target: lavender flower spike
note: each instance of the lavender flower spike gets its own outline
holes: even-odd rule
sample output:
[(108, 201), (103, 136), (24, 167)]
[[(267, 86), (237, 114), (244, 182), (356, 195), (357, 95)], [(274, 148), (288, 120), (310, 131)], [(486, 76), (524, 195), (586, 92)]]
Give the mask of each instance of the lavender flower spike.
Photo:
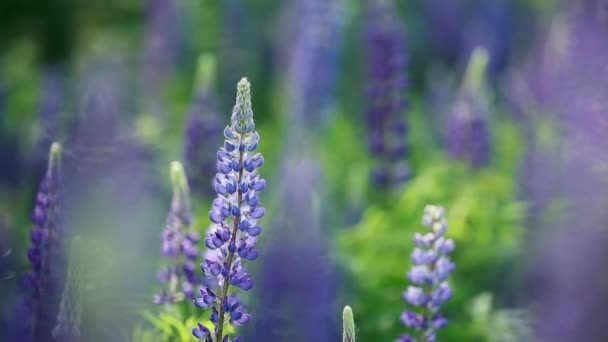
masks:
[[(205, 240), (206, 246), (214, 252), (200, 264), (205, 277), (212, 281), (212, 286), (200, 290), (201, 297), (194, 299), (194, 305), (202, 309), (212, 308), (211, 320), (214, 326), (213, 333), (201, 323), (193, 331), (194, 336), (207, 342), (228, 342), (228, 335), (224, 336), (223, 326), (227, 322), (236, 327), (248, 323), (252, 316), (246, 313), (246, 307), (242, 305), (235, 294), (228, 295), (230, 285), (245, 291), (250, 290), (254, 285), (245, 267), (245, 261), (253, 261), (259, 256), (255, 246), (256, 240), (262, 229), (257, 221), (265, 215), (265, 209), (259, 206), (258, 193), (265, 188), (267, 182), (258, 175), (257, 170), (263, 164), (264, 160), (260, 153), (254, 154), (259, 142), (259, 135), (255, 130), (250, 94), (250, 83), (243, 77), (237, 85), (237, 96), (231, 119), (231, 124), (224, 129), (225, 141), (224, 146), (217, 152), (218, 164), (218, 172), (215, 178), (215, 190), (218, 195), (214, 202), (208, 218), (215, 224)], [(240, 341), (237, 336), (230, 341)]]
[(194, 299), (195, 288), (198, 284), (196, 273), (196, 260), (199, 256), (198, 244), (199, 238), (198, 234), (190, 229), (192, 221), (189, 188), (183, 167), (180, 162), (171, 162), (171, 178), (173, 186), (173, 197), (170, 210), (167, 217), (166, 226), (161, 235), (161, 253), (163, 257), (171, 260), (171, 264), (161, 270), (158, 276), (160, 282), (168, 284), (168, 288), (154, 296), (155, 304), (169, 304), (181, 301), (185, 298)]
[(448, 223), (444, 217), (444, 209), (439, 206), (427, 205), (424, 210), (423, 225), (430, 228), (430, 232), (423, 234), (416, 233), (414, 240), (416, 247), (412, 253), (411, 258), (414, 265), (406, 276), (414, 286), (409, 286), (404, 293), (404, 299), (415, 309), (407, 310), (401, 315), (401, 320), (405, 326), (413, 331), (413, 335), (405, 334), (398, 338), (396, 342), (432, 342), (436, 340), (436, 331), (448, 323), (447, 319), (439, 313), (441, 304), (451, 298), (452, 292), (450, 287), (446, 280), (449, 274), (454, 270), (455, 266), (450, 260), (448, 256), (455, 248), (453, 240), (444, 238)]
[(490, 160), (490, 134), (488, 124), (488, 118), (489, 110), (484, 87), (487, 66), (489, 62), (488, 52), (483, 47), (478, 47), (472, 53), (458, 98), (453, 106), (448, 123), (447, 134), (448, 154), (453, 159), (465, 160), (472, 166), (477, 168), (487, 165)]
[(407, 134), (408, 128), (407, 121), (403, 114), (408, 105), (405, 95), (408, 86), (407, 71), (407, 50), (405, 44), (406, 37), (405, 31), (392, 1), (370, 1), (365, 32), (367, 72), (367, 103), (366, 116), (368, 131), (368, 139), (369, 149), (376, 162), (372, 175), (372, 179), (375, 185), (386, 188), (404, 183), (409, 177), (410, 173), (406, 158), (408, 149), (407, 142)]
[(61, 241), (64, 234), (62, 223), (62, 216), (60, 199), (61, 181), (61, 170), (60, 166), (61, 152), (61, 145), (55, 142), (51, 145), (48, 166), (46, 173), (40, 184), (39, 190), (36, 196), (36, 202), (32, 217), (33, 227), (30, 234), (31, 245), (28, 251), (28, 258), (32, 265), (32, 269), (25, 279), (26, 285), (33, 292), (29, 299), (28, 305), (31, 315), (31, 319), (28, 323), (30, 329), (31, 337), (36, 340), (40, 340), (50, 336), (56, 316), (63, 286), (64, 273), (63, 266), (64, 258)]

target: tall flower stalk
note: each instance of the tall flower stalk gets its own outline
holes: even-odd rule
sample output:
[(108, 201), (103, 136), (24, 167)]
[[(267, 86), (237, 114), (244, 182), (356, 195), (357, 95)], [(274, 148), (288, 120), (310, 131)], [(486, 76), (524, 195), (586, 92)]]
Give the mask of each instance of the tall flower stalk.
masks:
[(170, 265), (166, 266), (159, 272), (158, 277), (161, 283), (167, 284), (167, 288), (155, 295), (154, 300), (155, 304), (170, 304), (181, 301), (185, 298), (194, 299), (195, 288), (198, 283), (196, 273), (196, 260), (199, 256), (199, 250), (197, 246), (199, 239), (199, 235), (190, 229), (192, 218), (189, 189), (185, 173), (182, 164), (178, 162), (172, 162), (170, 171), (173, 188), (173, 196), (165, 227), (161, 235), (161, 255), (171, 261)]
[(489, 57), (487, 52), (484, 48), (478, 47), (472, 53), (458, 98), (455, 103), (449, 119), (447, 136), (448, 152), (450, 158), (464, 160), (474, 167), (480, 167), (486, 165), (490, 159), (490, 137), (488, 123), (488, 105), (484, 89), (484, 85)]
[[(253, 287), (253, 282), (246, 270), (245, 261), (254, 261), (258, 256), (258, 252), (255, 248), (256, 240), (262, 229), (258, 224), (258, 220), (264, 216), (266, 210), (260, 204), (258, 193), (265, 188), (266, 182), (259, 176), (257, 169), (263, 165), (264, 160), (260, 153), (254, 154), (259, 142), (259, 135), (255, 129), (251, 105), (250, 84), (246, 78), (242, 78), (237, 85), (237, 96), (230, 123), (224, 130), (225, 139), (224, 146), (217, 152), (218, 170), (215, 179), (215, 190), (218, 195), (214, 201), (209, 217), (214, 224), (205, 241), (205, 245), (215, 253), (209, 253), (200, 266), (205, 276), (212, 281), (211, 285), (200, 290), (201, 297), (194, 299), (195, 306), (202, 309), (212, 308), (211, 320), (214, 326), (213, 333), (201, 323), (193, 331), (194, 336), (202, 340), (220, 342), (228, 341), (228, 335), (224, 336), (224, 326), (227, 322), (235, 327), (248, 323), (251, 317), (236, 295), (230, 293), (230, 286), (246, 291)], [(238, 336), (231, 341), (239, 341)]]
[(51, 331), (57, 312), (61, 295), (63, 279), (63, 261), (62, 240), (64, 233), (62, 222), (61, 193), (61, 170), (60, 166), (61, 152), (61, 146), (57, 143), (53, 143), (50, 149), (48, 167), (45, 175), (40, 185), (36, 198), (36, 203), (32, 215), (33, 227), (30, 234), (31, 245), (28, 251), (28, 258), (32, 266), (32, 270), (26, 278), (26, 285), (33, 291), (29, 299), (29, 309), (32, 315), (31, 328), (31, 338), (36, 339), (43, 339), (51, 335)]
[(432, 342), (436, 340), (436, 331), (448, 324), (447, 319), (439, 312), (441, 304), (451, 298), (452, 291), (447, 281), (448, 275), (454, 270), (455, 266), (450, 260), (448, 256), (455, 248), (453, 240), (444, 238), (447, 227), (447, 222), (444, 216), (444, 210), (441, 206), (426, 205), (422, 222), (424, 226), (430, 228), (430, 232), (423, 234), (417, 233), (414, 238), (414, 243), (416, 247), (412, 253), (411, 258), (414, 265), (408, 273), (407, 277), (413, 285), (408, 287), (404, 294), (404, 298), (413, 308), (405, 311), (401, 316), (402, 323), (408, 328), (412, 330), (413, 334), (404, 334), (396, 341), (403, 342)]
[(405, 32), (391, 1), (382, 1), (372, 0), (369, 4), (367, 23), (365, 33), (367, 72), (367, 102), (366, 117), (368, 128), (368, 141), (370, 152), (376, 160), (376, 165), (372, 175), (372, 179), (376, 185), (386, 187), (403, 183), (409, 176), (409, 168), (405, 159), (407, 151), (407, 125), (403, 113), (407, 106), (407, 100), (405, 94), (407, 87), (406, 67), (407, 59), (405, 44)]

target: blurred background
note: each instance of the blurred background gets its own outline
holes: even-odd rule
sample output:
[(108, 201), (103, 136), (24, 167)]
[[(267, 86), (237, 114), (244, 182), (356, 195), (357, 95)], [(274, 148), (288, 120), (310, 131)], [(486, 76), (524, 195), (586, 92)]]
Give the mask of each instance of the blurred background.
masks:
[[(423, 231), (421, 219), (426, 203), (444, 205), (450, 225), (447, 235), (455, 240), (455, 270), (449, 279), (455, 294), (442, 310), (451, 323), (437, 335), (439, 341), (608, 341), (608, 274), (604, 263), (608, 258), (608, 138), (608, 0), (488, 0), (110, 0), (102, 1), (56, 0), (2, 0), (0, 10), (0, 341), (30, 341), (33, 318), (27, 304), (36, 300), (45, 310), (46, 329), (64, 328), (67, 337), (35, 336), (37, 341), (193, 341), (190, 330), (209, 316), (186, 300), (171, 306), (154, 305), (153, 296), (164, 286), (156, 277), (161, 260), (161, 233), (171, 201), (170, 161), (183, 161), (192, 193), (193, 228), (203, 236), (209, 227), (208, 212), (214, 197), (211, 181), (215, 173), (216, 150), (223, 144), (223, 128), (229, 123), (238, 80), (246, 76), (251, 83), (254, 116), (266, 162), (261, 172), (269, 185), (261, 197), (267, 209), (258, 260), (249, 267), (257, 286), (246, 297), (253, 320), (238, 331), (244, 341), (339, 341), (341, 334), (341, 307), (352, 306), (360, 341), (393, 341), (406, 330), (399, 318), (407, 306), (401, 295), (407, 287), (413, 233)], [(32, 294), (28, 280), (36, 268), (34, 228), (43, 220), (36, 209), (49, 192), (61, 198), (57, 239), (65, 252), (54, 267), (59, 284), (52, 295)], [(47, 162), (52, 142), (62, 144), (61, 161)], [(60, 171), (60, 186), (45, 178)]]

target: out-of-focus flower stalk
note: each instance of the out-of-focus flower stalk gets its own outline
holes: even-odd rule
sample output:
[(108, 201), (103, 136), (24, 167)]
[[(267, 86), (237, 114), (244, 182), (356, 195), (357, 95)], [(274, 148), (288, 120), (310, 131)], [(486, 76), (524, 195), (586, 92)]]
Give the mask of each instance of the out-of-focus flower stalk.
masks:
[(36, 339), (43, 339), (51, 335), (51, 331), (56, 317), (61, 294), (64, 277), (64, 258), (62, 240), (65, 233), (62, 220), (61, 187), (61, 144), (53, 143), (50, 149), (48, 167), (45, 175), (40, 184), (32, 217), (33, 227), (30, 234), (31, 245), (28, 251), (28, 258), (32, 266), (32, 270), (25, 278), (27, 287), (31, 289), (31, 295), (28, 303), (31, 314), (31, 338)]
[(484, 48), (477, 47), (472, 53), (460, 91), (459, 95), (451, 111), (448, 123), (447, 142), (448, 154), (454, 159), (466, 160), (472, 167), (482, 167), (490, 162), (490, 137), (488, 123), (488, 105), (484, 87), (487, 67), (489, 59), (487, 52)]
[(192, 218), (189, 189), (185, 173), (182, 164), (178, 162), (172, 162), (170, 171), (173, 188), (173, 197), (170, 210), (167, 217), (166, 226), (161, 235), (161, 256), (171, 260), (171, 264), (161, 270), (158, 275), (160, 282), (169, 286), (155, 296), (153, 301), (157, 304), (172, 304), (185, 298), (194, 299), (195, 288), (198, 284), (196, 273), (196, 260), (199, 256), (199, 250), (197, 246), (199, 239), (198, 234), (190, 229)]
[(407, 53), (405, 47), (405, 31), (392, 2), (388, 1), (371, 1), (369, 9), (365, 34), (367, 69), (367, 106), (366, 117), (369, 131), (368, 136), (369, 150), (378, 162), (372, 174), (372, 179), (377, 186), (388, 187), (403, 183), (409, 176), (409, 168), (405, 159), (407, 152), (407, 123), (403, 115), (407, 105), (405, 93), (407, 89), (407, 79), (406, 75)]

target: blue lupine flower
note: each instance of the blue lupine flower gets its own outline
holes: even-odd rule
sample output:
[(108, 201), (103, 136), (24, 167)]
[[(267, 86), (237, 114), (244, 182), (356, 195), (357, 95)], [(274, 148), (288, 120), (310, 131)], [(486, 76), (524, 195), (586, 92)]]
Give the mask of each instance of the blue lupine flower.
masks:
[(265, 215), (265, 209), (259, 206), (258, 193), (266, 187), (265, 180), (257, 173), (257, 169), (263, 165), (265, 159), (259, 154), (254, 154), (259, 142), (259, 135), (255, 129), (250, 94), (250, 83), (244, 78), (239, 81), (237, 88), (237, 96), (231, 119), (231, 124), (224, 129), (225, 141), (224, 146), (217, 152), (218, 170), (215, 179), (215, 190), (218, 195), (208, 216), (214, 224), (204, 243), (214, 253), (208, 253), (200, 266), (205, 276), (210, 282), (210, 286), (199, 290), (201, 297), (194, 299), (195, 306), (202, 308), (212, 308), (211, 322), (216, 326), (212, 335), (201, 326), (193, 329), (193, 336), (206, 341), (221, 341), (228, 341), (228, 335), (224, 336), (223, 326), (227, 315), (229, 323), (234, 326), (246, 324), (251, 318), (237, 296), (228, 294), (228, 290), (231, 285), (248, 292), (253, 286), (253, 282), (246, 269), (244, 262), (255, 260), (259, 254), (255, 248), (257, 237), (262, 230), (257, 221)]
[(32, 315), (31, 328), (31, 338), (39, 340), (43, 340), (51, 334), (56, 317), (63, 286), (64, 272), (63, 266), (64, 258), (62, 247), (62, 238), (65, 233), (62, 222), (61, 195), (61, 171), (60, 167), (61, 147), (58, 143), (52, 143), (50, 150), (48, 168), (39, 188), (36, 198), (36, 203), (32, 215), (33, 227), (30, 234), (31, 244), (27, 254), (33, 270), (25, 277), (26, 284), (32, 291), (28, 305)]
[(388, 1), (373, 1), (370, 5), (368, 20), (365, 34), (367, 59), (367, 96), (368, 102), (366, 116), (367, 124), (369, 129), (368, 138), (369, 149), (378, 162), (372, 174), (372, 179), (377, 186), (389, 186), (402, 183), (409, 177), (409, 169), (405, 159), (407, 148), (406, 138), (407, 132), (407, 124), (402, 114), (407, 105), (405, 94), (407, 88), (405, 36), (404, 28), (400, 22), (393, 4)]
[(171, 264), (165, 267), (159, 272), (158, 277), (161, 283), (168, 284), (168, 288), (155, 295), (154, 300), (155, 304), (164, 304), (173, 303), (183, 300), (183, 298), (194, 299), (196, 287), (199, 283), (195, 273), (196, 261), (199, 256), (198, 244), (199, 238), (198, 234), (190, 229), (192, 222), (189, 189), (182, 164), (178, 162), (171, 162), (171, 178), (173, 186), (173, 197), (170, 210), (167, 217), (166, 226), (161, 235), (161, 256), (171, 260)]
[(466, 160), (472, 167), (480, 167), (486, 165), (490, 159), (490, 140), (489, 129), (487, 120), (488, 110), (483, 87), (488, 61), (488, 55), (484, 48), (476, 48), (473, 52), (469, 63), (459, 96), (455, 103), (449, 118), (447, 136), (448, 154), (454, 159)]
[(401, 316), (401, 320), (404, 326), (415, 332), (414, 334), (404, 334), (396, 341), (405, 342), (428, 342), (435, 341), (437, 329), (444, 327), (449, 321), (438, 312), (443, 303), (451, 298), (453, 292), (446, 280), (449, 274), (454, 270), (455, 266), (448, 257), (455, 247), (453, 240), (442, 237), (447, 229), (447, 222), (444, 217), (444, 208), (437, 206), (427, 205), (425, 209), (422, 223), (432, 231), (423, 235), (417, 233), (414, 238), (414, 243), (416, 247), (412, 253), (411, 258), (414, 265), (408, 274), (408, 278), (414, 286), (409, 286), (403, 295), (406, 302), (418, 309), (406, 310)]

